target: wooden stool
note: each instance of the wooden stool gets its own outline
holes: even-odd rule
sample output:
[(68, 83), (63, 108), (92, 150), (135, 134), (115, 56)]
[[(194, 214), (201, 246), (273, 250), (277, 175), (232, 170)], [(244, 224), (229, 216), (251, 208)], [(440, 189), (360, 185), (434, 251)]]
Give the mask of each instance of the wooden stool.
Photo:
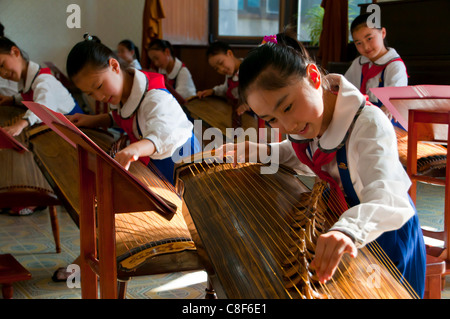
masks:
[(441, 294), (442, 286), (441, 279), (446, 270), (446, 265), (445, 261), (441, 259), (427, 254), (426, 267), (426, 275), (425, 286), (424, 299), (441, 299)]
[(10, 254), (0, 255), (0, 284), (2, 284), (2, 293), (4, 299), (12, 299), (13, 293), (13, 289), (12, 285), (14, 282), (28, 280), (31, 278), (31, 274)]

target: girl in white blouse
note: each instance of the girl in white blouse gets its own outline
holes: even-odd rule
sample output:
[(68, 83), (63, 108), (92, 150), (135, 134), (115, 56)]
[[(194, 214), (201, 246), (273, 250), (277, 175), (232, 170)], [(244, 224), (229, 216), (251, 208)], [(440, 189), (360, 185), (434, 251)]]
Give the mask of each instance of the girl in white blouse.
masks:
[(137, 69), (140, 70), (142, 69), (140, 62), (139, 48), (130, 40), (126, 39), (119, 42), (117, 49), (117, 53), (118, 57), (125, 61), (125, 62), (129, 64), (129, 66)]
[(115, 160), (127, 169), (132, 161), (140, 160), (146, 164), (152, 162), (169, 182), (173, 184), (174, 163), (185, 157), (200, 151), (200, 145), (193, 132), (193, 125), (187, 118), (181, 107), (176, 100), (165, 88), (164, 77), (160, 74), (140, 71), (133, 68), (123, 68), (115, 55), (109, 48), (94, 40), (91, 36), (86, 36), (86, 40), (76, 44), (69, 54), (67, 61), (67, 71), (69, 77), (79, 89), (96, 100), (110, 104), (112, 111), (108, 114), (88, 115), (77, 114), (68, 118), (77, 126), (95, 127), (99, 126), (106, 127), (116, 124), (128, 134), (131, 144), (126, 147), (115, 155)]
[[(387, 32), (385, 28), (373, 28), (368, 26), (367, 21), (370, 17), (370, 14), (364, 14), (355, 18), (351, 25), (350, 31), (352, 35), (357, 50), (361, 55), (354, 60), (348, 70), (346, 71), (345, 76), (353, 85), (360, 89), (361, 93), (368, 95), (371, 102), (379, 107), (391, 118), (393, 117), (390, 113), (370, 90), (370, 88), (383, 87), (395, 87), (408, 85), (408, 76), (405, 64), (395, 49), (386, 46), (386, 36)], [(397, 124), (394, 119), (393, 124)], [(397, 126), (401, 127), (399, 123)]]
[[(83, 112), (67, 89), (52, 75), (50, 69), (46, 68), (42, 68), (35, 62), (29, 61), (27, 57), (15, 43), (6, 37), (0, 37), (0, 76), (7, 80), (18, 82), (19, 94), (8, 96), (0, 96), (0, 105), (13, 105), (21, 103), (21, 101), (33, 101), (44, 105), (54, 111), (66, 114), (71, 114)], [(19, 135), (23, 129), (36, 123), (41, 123), (41, 120), (28, 109), (23, 118), (12, 125), (4, 128), (13, 136)]]
[(149, 45), (147, 50), (149, 58), (157, 69), (157, 71), (167, 77), (168, 82), (183, 99), (188, 99), (196, 95), (196, 88), (193, 79), (189, 70), (184, 63), (177, 58), (174, 54), (173, 47), (169, 41), (158, 39), (154, 39)]
[[(344, 252), (356, 257), (357, 249), (376, 240), (418, 294), (422, 297), (424, 289), (426, 259), (424, 242), (417, 215), (408, 194), (410, 181), (398, 158), (396, 136), (392, 125), (380, 109), (372, 104), (350, 83), (341, 75), (322, 76), (316, 65), (290, 47), (272, 43), (268, 43), (252, 51), (241, 64), (239, 89), (242, 98), (256, 114), (282, 133), (288, 134), (289, 140), (269, 145), (258, 144), (258, 155), (266, 149), (272, 160), (292, 167), (301, 172), (313, 173), (327, 181), (338, 199), (350, 201), (349, 208), (339, 212), (340, 217), (327, 233), (322, 234), (318, 239), (314, 258), (311, 264), (322, 282), (330, 279), (334, 273)], [(342, 173), (339, 168), (342, 155), (347, 158), (346, 172)], [(246, 142), (247, 150), (255, 149), (251, 142)], [(323, 166), (316, 166), (321, 159)]]

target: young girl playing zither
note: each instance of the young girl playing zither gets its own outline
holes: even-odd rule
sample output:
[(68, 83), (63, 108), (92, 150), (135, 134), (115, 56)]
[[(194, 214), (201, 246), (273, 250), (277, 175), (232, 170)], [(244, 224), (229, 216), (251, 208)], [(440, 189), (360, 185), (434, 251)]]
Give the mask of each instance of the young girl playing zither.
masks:
[[(329, 206), (340, 218), (328, 231), (319, 237), (311, 266), (316, 272), (321, 283), (331, 279), (344, 253), (357, 256), (357, 249), (376, 240), (419, 296), (423, 296), (425, 276), (425, 248), (417, 214), (408, 194), (410, 181), (399, 160), (394, 130), (389, 120), (378, 107), (371, 104), (356, 88), (340, 75), (323, 75), (315, 64), (290, 47), (279, 44), (267, 43), (252, 51), (243, 62), (240, 68), (240, 80), (239, 87), (241, 98), (256, 114), (282, 133), (287, 134), (290, 138), (280, 143), (258, 144), (258, 154), (279, 154), (279, 158), (271, 159), (299, 170), (313, 172), (330, 185)], [(246, 156), (255, 145), (246, 141)], [(346, 205), (346, 200), (350, 202), (350, 209)], [(230, 153), (236, 155), (236, 150)]]
[(173, 181), (174, 161), (199, 151), (200, 147), (197, 139), (193, 133), (193, 126), (174, 97), (165, 88), (163, 76), (155, 73), (143, 72), (133, 68), (125, 68), (121, 66), (115, 54), (106, 46), (96, 41), (91, 36), (86, 36), (86, 40), (76, 44), (69, 54), (67, 61), (67, 71), (70, 78), (79, 89), (99, 101), (111, 104), (112, 113), (94, 115), (78, 114), (69, 118), (76, 126), (97, 127), (107, 127), (117, 124), (128, 134), (131, 144), (126, 147), (115, 155), (115, 160), (127, 169), (130, 163), (139, 159), (146, 164), (152, 163), (171, 184)]
[[(12, 41), (5, 37), (0, 37), (0, 76), (7, 80), (18, 82), (18, 86), (20, 94), (9, 96), (4, 96), (0, 95), (0, 105), (14, 105), (18, 104), (22, 101), (32, 101), (43, 104), (54, 111), (66, 114), (84, 113), (67, 89), (52, 75), (50, 69), (46, 68), (41, 68), (37, 63), (30, 61), (20, 48)], [(11, 135), (16, 136), (20, 134), (25, 128), (41, 122), (39, 118), (29, 110), (28, 110), (20, 120), (4, 129)]]

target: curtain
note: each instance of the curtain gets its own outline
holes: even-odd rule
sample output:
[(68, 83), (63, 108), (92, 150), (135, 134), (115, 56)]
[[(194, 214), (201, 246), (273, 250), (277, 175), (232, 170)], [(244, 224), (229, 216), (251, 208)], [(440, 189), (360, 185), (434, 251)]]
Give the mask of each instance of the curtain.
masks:
[(161, 19), (165, 18), (165, 15), (161, 0), (146, 0), (145, 3), (143, 17), (143, 28), (141, 50), (141, 64), (142, 68), (147, 69), (150, 67), (149, 59), (148, 57), (146, 48), (153, 39), (162, 39), (163, 36)]
[(319, 42), (318, 58), (321, 59), (321, 66), (326, 69), (328, 62), (340, 62), (345, 60), (346, 56), (349, 30), (348, 29), (348, 0), (322, 0), (321, 6), (324, 8), (323, 27)]

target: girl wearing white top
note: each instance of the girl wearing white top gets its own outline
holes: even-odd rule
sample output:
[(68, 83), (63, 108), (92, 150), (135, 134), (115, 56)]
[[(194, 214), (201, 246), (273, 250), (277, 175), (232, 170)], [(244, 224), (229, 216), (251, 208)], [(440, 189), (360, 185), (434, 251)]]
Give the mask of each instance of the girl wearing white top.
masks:
[[(1, 77), (7, 80), (18, 82), (18, 88), (21, 95), (4, 96), (0, 96), (0, 105), (14, 105), (24, 100), (37, 102), (46, 106), (54, 111), (66, 114), (73, 114), (79, 112), (83, 112), (69, 92), (51, 73), (49, 68), (42, 68), (36, 63), (28, 60), (17, 45), (5, 37), (0, 38), (0, 73)], [(41, 121), (35, 114), (28, 110), (22, 119), (10, 126), (4, 129), (14, 136), (19, 135), (23, 129), (36, 123), (41, 123)]]
[[(356, 47), (361, 56), (355, 59), (344, 76), (364, 94), (368, 95), (371, 102), (379, 107), (392, 119), (392, 115), (369, 89), (379, 87), (395, 87), (408, 85), (408, 77), (406, 67), (403, 61), (395, 49), (387, 47), (385, 42), (386, 32), (386, 28), (371, 28), (366, 24), (371, 14), (363, 14), (354, 19), (351, 25), (351, 33)], [(395, 119), (392, 124), (397, 125)]]
[(87, 36), (85, 41), (76, 44), (69, 54), (67, 61), (67, 68), (68, 76), (80, 90), (99, 101), (109, 103), (112, 109), (110, 114), (87, 115), (81, 114), (74, 115), (68, 118), (76, 125), (90, 127), (118, 125), (128, 134), (131, 144), (126, 147), (115, 155), (115, 160), (127, 169), (132, 161), (140, 160), (146, 164), (152, 162), (169, 182), (173, 183), (174, 162), (179, 161), (181, 157), (190, 155), (200, 151), (200, 145), (193, 132), (193, 126), (174, 97), (165, 89), (163, 76), (156, 73), (144, 72), (131, 68), (123, 69), (115, 55), (109, 48)]
[[(393, 127), (383, 112), (368, 102), (360, 92), (341, 75), (323, 76), (315, 65), (291, 47), (268, 43), (252, 51), (241, 64), (239, 86), (241, 97), (255, 113), (271, 125), (289, 136), (289, 140), (269, 145), (258, 144), (258, 155), (266, 149), (273, 162), (278, 153), (280, 162), (302, 171), (312, 172), (329, 183), (331, 190), (343, 205), (348, 199), (350, 208), (335, 212), (340, 214), (339, 220), (329, 230), (318, 238), (315, 254), (311, 266), (316, 272), (321, 282), (331, 279), (344, 252), (356, 257), (357, 249), (376, 240), (418, 294), (422, 297), (424, 290), (426, 256), (422, 234), (415, 209), (408, 195), (410, 181), (398, 158), (396, 139)], [(248, 149), (254, 149), (250, 142), (245, 142)], [(347, 169), (338, 168), (347, 161)], [(330, 207), (343, 207), (331, 202)], [(318, 167), (318, 160), (324, 166)]]
[(118, 45), (117, 49), (117, 53), (118, 57), (125, 61), (125, 62), (129, 64), (129, 66), (137, 69), (140, 70), (142, 69), (140, 62), (139, 48), (130, 40), (122, 40)]
[(151, 42), (148, 48), (148, 55), (153, 64), (157, 69), (159, 73), (167, 77), (168, 82), (184, 100), (196, 95), (196, 88), (190, 72), (186, 65), (175, 56), (172, 46), (169, 41), (157, 39)]

